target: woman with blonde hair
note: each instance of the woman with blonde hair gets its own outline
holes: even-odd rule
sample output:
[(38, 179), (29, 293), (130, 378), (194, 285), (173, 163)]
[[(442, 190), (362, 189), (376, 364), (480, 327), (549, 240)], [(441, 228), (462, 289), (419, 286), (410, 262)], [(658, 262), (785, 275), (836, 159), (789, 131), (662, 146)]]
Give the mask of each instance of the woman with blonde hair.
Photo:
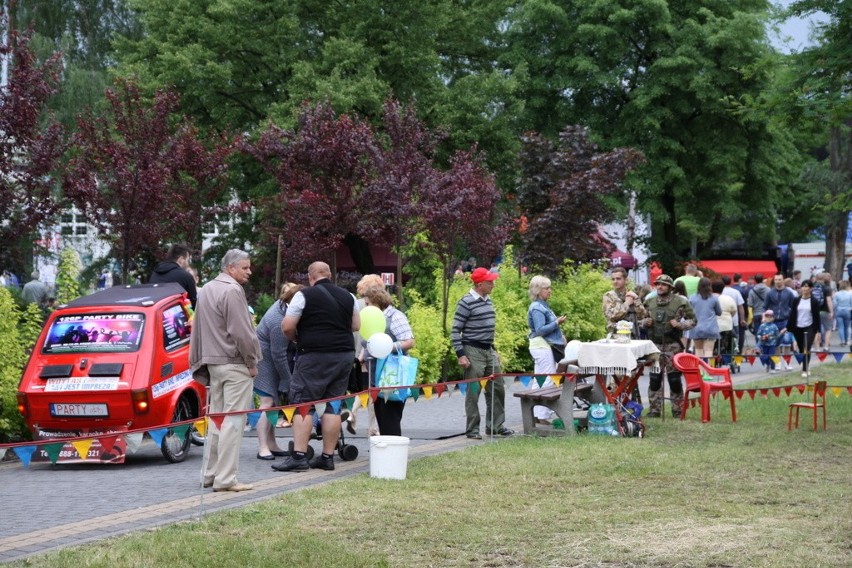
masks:
[[(549, 306), (548, 301), (552, 293), (552, 287), (550, 279), (541, 275), (536, 275), (531, 280), (529, 286), (529, 295), (531, 302), (528, 310), (529, 346), (530, 353), (534, 361), (534, 374), (552, 374), (556, 372), (557, 364), (564, 355), (566, 339), (561, 330), (560, 326), (565, 320), (567, 316), (557, 316)], [(541, 422), (548, 422), (552, 417), (552, 411), (545, 406), (537, 405), (534, 409), (534, 417)], [(553, 386), (552, 380), (548, 377), (542, 386)], [(534, 381), (533, 389), (539, 384)]]
[[(356, 304), (356, 308), (359, 312), (367, 305), (365, 301), (364, 297), (368, 289), (373, 288), (377, 288), (384, 289), (384, 283), (380, 275), (376, 274), (367, 274), (360, 279), (356, 286), (356, 291), (357, 297)], [(356, 397), (351, 412), (342, 411), (341, 415), (348, 432), (353, 435), (356, 434), (356, 412), (361, 406), (361, 401), (360, 397)], [(379, 428), (372, 400), (368, 400), (368, 415), (369, 421), (368, 436), (379, 435)], [(364, 361), (363, 352), (364, 348), (362, 344), (360, 335), (356, 332), (354, 335), (355, 345), (355, 353), (357, 360)], [(362, 366), (362, 372), (367, 373), (367, 369)]]
[[(366, 290), (363, 297), (367, 306), (375, 306), (383, 312), (387, 323), (385, 332), (392, 337), (395, 354), (398, 351), (405, 355), (414, 345), (415, 341), (411, 327), (405, 314), (393, 307), (391, 295), (382, 287), (373, 286)], [(382, 435), (401, 436), (401, 421), (405, 405), (404, 401), (386, 400), (383, 395), (379, 394), (373, 403), (379, 431)], [(374, 387), (378, 381), (376, 374), (376, 361), (363, 349), (361, 356), (370, 366), (370, 375)]]

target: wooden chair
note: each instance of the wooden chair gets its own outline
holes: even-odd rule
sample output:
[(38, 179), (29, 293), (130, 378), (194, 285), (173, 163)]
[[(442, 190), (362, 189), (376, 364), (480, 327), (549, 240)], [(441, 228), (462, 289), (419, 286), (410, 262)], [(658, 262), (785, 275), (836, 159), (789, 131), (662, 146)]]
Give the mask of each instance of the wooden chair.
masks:
[(788, 423), (788, 431), (791, 430), (793, 414), (795, 408), (795, 425), (797, 429), (799, 425), (799, 409), (809, 409), (813, 411), (813, 427), (814, 431), (818, 431), (818, 410), (822, 407), (823, 425), (823, 430), (826, 430), (826, 381), (817, 381), (813, 386), (813, 402), (797, 402), (789, 404)]
[[(683, 402), (681, 420), (685, 419), (689, 403), (689, 392), (696, 392), (700, 394), (699, 403), (700, 401), (702, 422), (710, 422), (710, 399), (713, 394), (720, 392), (730, 400), (732, 422), (736, 422), (736, 416), (735, 399), (730, 371), (727, 367), (715, 368), (708, 365), (697, 356), (686, 353), (677, 353), (672, 360), (675, 368), (682, 372), (686, 383)], [(720, 380), (704, 380), (702, 373), (714, 379), (718, 378)]]

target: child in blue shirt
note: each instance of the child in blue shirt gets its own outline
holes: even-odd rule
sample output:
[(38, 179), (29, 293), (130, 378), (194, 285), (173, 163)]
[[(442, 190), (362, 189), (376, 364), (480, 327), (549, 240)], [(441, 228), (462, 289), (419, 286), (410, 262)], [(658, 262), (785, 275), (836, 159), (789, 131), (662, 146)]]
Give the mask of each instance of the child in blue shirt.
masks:
[(757, 332), (757, 346), (761, 354), (761, 361), (769, 373), (776, 373), (775, 363), (772, 358), (775, 354), (779, 336), (779, 330), (777, 326), (774, 322), (774, 312), (771, 310), (766, 310), (763, 315), (761, 324)]

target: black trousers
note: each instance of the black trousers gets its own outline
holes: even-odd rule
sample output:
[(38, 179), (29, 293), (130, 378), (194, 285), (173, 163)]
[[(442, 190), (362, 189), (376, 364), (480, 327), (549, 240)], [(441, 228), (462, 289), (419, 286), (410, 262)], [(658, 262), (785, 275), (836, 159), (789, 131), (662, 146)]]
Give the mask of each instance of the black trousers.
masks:
[(380, 435), (401, 436), (401, 421), (403, 414), (405, 403), (400, 401), (386, 401), (380, 393), (374, 403), (374, 407)]
[(794, 337), (798, 346), (799, 352), (804, 354), (802, 371), (808, 372), (809, 366), (811, 348), (818, 331), (811, 327), (807, 329), (796, 329), (792, 331)]

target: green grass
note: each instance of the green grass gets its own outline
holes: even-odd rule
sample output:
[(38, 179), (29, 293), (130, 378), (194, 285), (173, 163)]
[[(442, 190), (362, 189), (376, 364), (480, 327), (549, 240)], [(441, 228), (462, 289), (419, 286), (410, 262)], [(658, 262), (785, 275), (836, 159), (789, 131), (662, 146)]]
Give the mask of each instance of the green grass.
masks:
[[(680, 567), (767, 566), (848, 566), (852, 557), (852, 395), (828, 396), (828, 431), (812, 432), (805, 414), (805, 426), (789, 433), (786, 428), (788, 402), (806, 398), (795, 390), (792, 397), (745, 397), (737, 402), (739, 422), (731, 424), (725, 401), (713, 401), (713, 422), (701, 425), (697, 408), (691, 410), (688, 421), (651, 419), (645, 440), (584, 436), (573, 438), (518, 438), (480, 445), (467, 450), (411, 461), (406, 481), (377, 480), (364, 474), (228, 512), (207, 515), (202, 521), (178, 524), (29, 559), (17, 566), (177, 566), (422, 567), (676, 566)], [(811, 380), (824, 373), (834, 385), (851, 385), (849, 364), (822, 366)], [(787, 375), (765, 385), (796, 383), (800, 377)]]

